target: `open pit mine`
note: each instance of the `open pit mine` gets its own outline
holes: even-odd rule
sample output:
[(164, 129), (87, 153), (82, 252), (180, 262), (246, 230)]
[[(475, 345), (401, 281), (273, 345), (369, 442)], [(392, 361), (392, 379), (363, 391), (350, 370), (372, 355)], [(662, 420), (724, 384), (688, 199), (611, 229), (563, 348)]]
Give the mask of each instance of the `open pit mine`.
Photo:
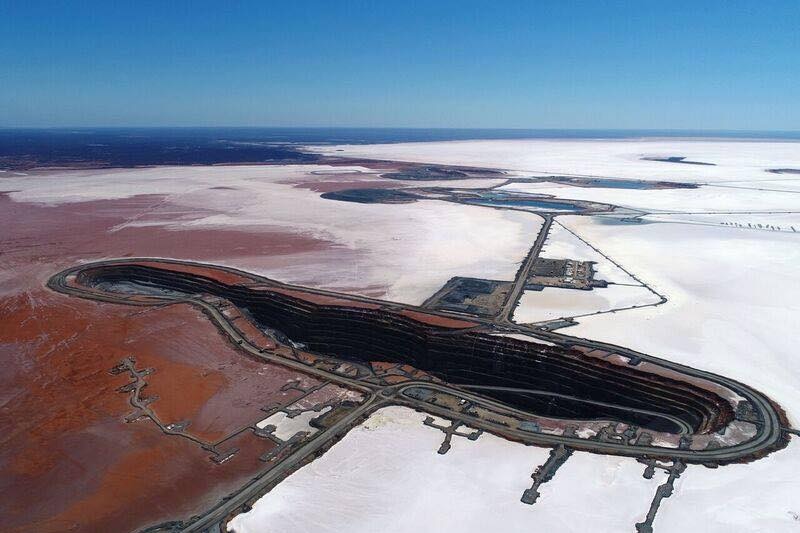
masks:
[[(122, 260), (83, 265), (58, 274), (50, 280), (51, 288), (83, 297), (134, 305), (190, 304), (199, 306), (240, 346), (247, 344), (260, 356), (304, 366), (306, 371), (374, 395), (373, 409), (388, 404), (401, 404), (440, 413), (473, 426), (531, 443), (566, 443), (579, 449), (638, 456), (679, 457), (689, 462), (714, 463), (746, 460), (781, 445), (780, 412), (769, 400), (744, 385), (618, 348), (508, 325), (395, 303), (295, 287), (228, 268), (162, 260)], [(282, 355), (247, 338), (251, 331), (270, 337), (285, 348)], [(236, 309), (236, 321), (228, 321), (230, 308)], [(389, 375), (379, 369), (402, 369)]]

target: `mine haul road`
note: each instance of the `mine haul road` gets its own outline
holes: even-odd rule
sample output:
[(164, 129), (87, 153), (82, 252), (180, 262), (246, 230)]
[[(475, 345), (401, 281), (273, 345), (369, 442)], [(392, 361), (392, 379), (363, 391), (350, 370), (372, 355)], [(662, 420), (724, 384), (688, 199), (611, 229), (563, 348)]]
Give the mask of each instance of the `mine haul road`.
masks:
[[(633, 361), (644, 361), (691, 376), (719, 383), (751, 402), (760, 420), (756, 435), (748, 441), (732, 446), (709, 450), (691, 450), (591, 441), (577, 438), (518, 430), (460, 413), (409, 396), (404, 393), (414, 387), (448, 393), (502, 413), (529, 418), (529, 413), (471, 391), (482, 390), (479, 386), (459, 387), (425, 381), (409, 381), (393, 386), (382, 386), (347, 377), (264, 351), (249, 342), (217, 308), (198, 298), (186, 297), (152, 296), (148, 302), (141, 302), (122, 294), (100, 293), (73, 287), (67, 283), (67, 276), (90, 267), (109, 266), (140, 261), (198, 266), (209, 266), (197, 262), (148, 258), (127, 258), (107, 260), (73, 267), (54, 275), (48, 282), (49, 288), (64, 294), (106, 302), (138, 306), (188, 304), (200, 308), (228, 336), (232, 343), (254, 357), (290, 368), (365, 393), (365, 400), (332, 426), (319, 432), (276, 465), (258, 475), (250, 482), (219, 502), (202, 515), (183, 523), (181, 530), (186, 532), (219, 531), (230, 514), (261, 495), (264, 491), (361, 420), (376, 410), (389, 405), (402, 405), (464, 423), (469, 426), (496, 434), (508, 436), (523, 442), (546, 446), (564, 445), (576, 449), (599, 453), (633, 456), (667, 457), (675, 460), (710, 464), (733, 461), (763, 453), (776, 445), (785, 434), (778, 414), (770, 401), (764, 395), (737, 381), (611, 344), (562, 334), (512, 322), (511, 317), (532, 267), (544, 245), (555, 215), (543, 213), (544, 223), (531, 249), (517, 272), (511, 289), (499, 313), (493, 318), (484, 318), (324, 290), (281, 284), (287, 288), (327, 297), (342, 298), (389, 308), (419, 312), (457, 320), (468, 320), (483, 328), (500, 332), (515, 332), (561, 346), (579, 346), (616, 353)], [(213, 265), (215, 269), (264, 281), (271, 280), (229, 267)], [(687, 432), (691, 432), (685, 422), (672, 420)], [(534, 395), (546, 392), (530, 390)]]
[[(66, 277), (85, 268), (140, 261), (174, 263), (197, 266), (203, 263), (147, 258), (124, 258), (81, 265), (58, 273), (47, 282), (50, 288), (64, 294), (113, 303), (139, 306), (187, 304), (201, 308), (230, 339), (232, 343), (252, 356), (303, 372), (365, 393), (366, 400), (329, 428), (318, 433), (278, 464), (257, 476), (249, 483), (219, 502), (205, 513), (184, 525), (182, 531), (189, 532), (212, 531), (244, 504), (259, 497), (263, 491), (289, 473), (307, 458), (341, 435), (352, 426), (376, 410), (389, 405), (404, 405), (496, 434), (509, 436), (523, 442), (547, 446), (565, 445), (576, 449), (616, 455), (665, 457), (696, 463), (711, 463), (731, 461), (761, 453), (773, 446), (781, 439), (783, 432), (777, 413), (768, 399), (758, 392), (734, 380), (661, 359), (612, 344), (574, 337), (507, 322), (502, 315), (495, 319), (483, 319), (470, 316), (468, 320), (489, 328), (494, 327), (503, 332), (513, 331), (560, 345), (578, 345), (617, 353), (632, 360), (642, 360), (693, 376), (721, 383), (750, 401), (760, 415), (762, 423), (757, 426), (757, 433), (752, 439), (734, 446), (710, 450), (684, 450), (591, 441), (569, 437), (517, 430), (457, 412), (407, 396), (403, 392), (413, 387), (426, 388), (451, 394), (499, 411), (520, 416), (530, 416), (525, 412), (462, 388), (425, 381), (409, 381), (393, 386), (381, 386), (350, 378), (263, 351), (248, 341), (218, 309), (198, 298), (160, 296), (151, 298), (153, 302), (136, 301), (125, 295), (103, 294), (71, 287), (66, 281)], [(465, 320), (464, 315), (329, 291), (284, 285), (291, 288), (325, 296), (350, 299), (372, 304), (436, 315), (446, 318)], [(527, 274), (536, 254), (532, 253), (519, 272), (517, 282)], [(240, 275), (255, 276), (233, 268), (214, 265), (214, 268)]]
[[(561, 444), (572, 445), (582, 449), (595, 449), (601, 453), (613, 453), (633, 456), (650, 455), (675, 457), (693, 462), (718, 462), (731, 461), (763, 451), (778, 442), (784, 432), (777, 413), (769, 400), (759, 392), (735, 380), (675, 363), (612, 344), (569, 336), (522, 325), (497, 324), (496, 320), (469, 316), (469, 320), (489, 328), (497, 325), (502, 332), (513, 331), (563, 346), (580, 346), (617, 353), (631, 360), (641, 360), (689, 375), (722, 384), (751, 402), (761, 418), (756, 436), (746, 442), (723, 448), (708, 450), (689, 450), (595, 442), (561, 436), (512, 430), (507, 427), (469, 417), (469, 424), (496, 433), (513, 435), (518, 438), (539, 444)], [(66, 277), (86, 268), (141, 261), (206, 266), (202, 263), (149, 258), (124, 258), (85, 264), (62, 271), (51, 278), (47, 284), (56, 291), (75, 296), (120, 304), (143, 306), (186, 303), (202, 308), (234, 344), (255, 357), (303, 372), (372, 395), (380, 394), (383, 398), (424, 410), (441, 409), (426, 402), (394, 394), (399, 386), (381, 386), (350, 378), (261, 350), (244, 338), (228, 319), (213, 306), (197, 298), (159, 296), (150, 298), (160, 303), (138, 302), (125, 295), (101, 294), (68, 286)], [(377, 305), (436, 315), (446, 318), (464, 320), (465, 315), (329, 291), (282, 284), (288, 288), (331, 297), (349, 299)], [(500, 402), (448, 385), (436, 384), (437, 389), (519, 415), (525, 413)], [(256, 278), (260, 277), (234, 268), (214, 265), (215, 269)], [(408, 381), (401, 384), (404, 389), (412, 386), (433, 387), (430, 381)], [(460, 414), (447, 410), (450, 418), (460, 418)]]
[(516, 275), (511, 288), (508, 293), (502, 309), (493, 322), (505, 324), (513, 324), (511, 320), (514, 310), (521, 296), (532, 268), (537, 259), (546, 240), (553, 222), (553, 215), (549, 214), (541, 215), (544, 220), (543, 224), (535, 241), (528, 253)]

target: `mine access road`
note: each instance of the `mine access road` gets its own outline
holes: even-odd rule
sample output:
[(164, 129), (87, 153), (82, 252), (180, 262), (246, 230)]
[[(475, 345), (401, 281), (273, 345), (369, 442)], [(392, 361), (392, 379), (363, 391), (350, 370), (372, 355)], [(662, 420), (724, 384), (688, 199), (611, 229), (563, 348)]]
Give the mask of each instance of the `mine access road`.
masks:
[[(179, 522), (157, 527), (153, 531), (219, 531), (229, 516), (249, 504), (315, 454), (319, 453), (376, 410), (389, 405), (403, 405), (522, 442), (550, 447), (561, 446), (598, 453), (655, 458), (711, 465), (754, 459), (785, 445), (788, 435), (781, 413), (765, 395), (737, 381), (614, 345), (513, 323), (510, 319), (549, 232), (555, 215), (545, 213), (543, 226), (520, 268), (498, 316), (486, 318), (281, 283), (229, 267), (174, 260), (147, 258), (128, 258), (84, 264), (59, 272), (48, 281), (49, 288), (67, 295), (123, 305), (144, 306), (187, 304), (200, 308), (235, 345), (253, 358), (272, 362), (363, 393), (365, 400), (336, 422), (308, 438), (279, 463), (272, 465), (201, 515)], [(314, 366), (257, 346), (212, 303), (203, 298), (203, 289), (181, 293), (193, 284), (220, 292), (215, 296), (245, 300), (255, 309), (274, 304), (279, 293), (283, 305), (308, 306), (307, 314), (322, 313), (365, 314), (364, 308), (373, 309), (386, 321), (397, 320), (400, 327), (417, 327), (422, 331), (432, 331), (435, 339), (450, 338), (455, 342), (466, 335), (485, 344), (501, 334), (517, 333), (542, 342), (541, 351), (546, 344), (550, 360), (556, 361), (561, 350), (564, 362), (580, 380), (607, 370), (613, 376), (629, 374), (632, 379), (643, 374), (637, 367), (643, 363), (683, 377), (676, 390), (688, 389), (700, 395), (694, 383), (701, 382), (724, 388), (747, 400), (756, 431), (752, 437), (729, 446), (701, 449), (677, 448), (617, 441), (592, 440), (571, 435), (525, 430), (508, 423), (498, 423), (498, 419), (526, 421), (540, 415), (491, 396), (513, 393), (588, 404), (615, 412), (627, 411), (654, 419), (662, 418), (677, 428), (675, 433), (689, 435), (695, 430), (684, 418), (657, 410), (640, 408), (538, 388), (408, 379), (399, 384), (376, 383)], [(574, 364), (576, 347), (616, 354), (629, 361), (628, 365), (598, 365), (593, 371), (588, 357), (585, 372)], [(485, 417), (425, 400), (426, 395), (450, 395), (492, 414)], [(139, 294), (101, 289), (102, 284), (93, 285), (93, 276), (101, 280), (122, 280), (149, 289)], [(467, 322), (468, 326), (443, 335), (430, 323)], [(209, 282), (216, 272), (248, 280), (238, 285)], [(524, 346), (525, 340), (499, 340), (497, 346)], [(314, 307), (314, 299), (329, 299), (338, 303)], [(308, 351), (321, 359), (338, 360), (328, 353)], [(180, 268), (209, 274), (180, 274)], [(495, 364), (502, 367), (503, 353)], [(274, 300), (260, 302), (267, 295)], [(651, 384), (640, 390), (654, 390)]]

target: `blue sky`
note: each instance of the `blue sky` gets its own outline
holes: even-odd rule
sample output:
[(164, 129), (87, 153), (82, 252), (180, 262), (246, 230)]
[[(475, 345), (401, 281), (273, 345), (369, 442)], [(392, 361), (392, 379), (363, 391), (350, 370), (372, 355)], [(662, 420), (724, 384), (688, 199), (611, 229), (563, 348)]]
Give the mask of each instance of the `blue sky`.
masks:
[(236, 2), (61, 1), (0, 0), (0, 126), (100, 126), (151, 125), (475, 127), (540, 128), (624, 128), (800, 130), (800, 1), (567, 1), (473, 2), (468, 0), (413, 2), (284, 1)]

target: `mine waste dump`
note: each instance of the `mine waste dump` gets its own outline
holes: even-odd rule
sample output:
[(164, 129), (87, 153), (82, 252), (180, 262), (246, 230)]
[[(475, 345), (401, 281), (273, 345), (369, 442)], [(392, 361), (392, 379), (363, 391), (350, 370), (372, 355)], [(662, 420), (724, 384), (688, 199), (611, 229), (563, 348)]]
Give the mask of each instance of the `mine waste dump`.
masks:
[(585, 355), (575, 350), (492, 334), (472, 328), (462, 329), (435, 324), (448, 322), (435, 315), (417, 311), (405, 314), (397, 304), (371, 305), (339, 295), (334, 304), (315, 293), (295, 288), (289, 290), (279, 283), (229, 284), (192, 272), (181, 272), (148, 266), (120, 263), (86, 268), (78, 273), (78, 283), (104, 292), (153, 295), (171, 298), (183, 298), (189, 295), (210, 295), (225, 299), (241, 309), (263, 330), (277, 330), (306, 350), (325, 357), (364, 363), (378, 361), (408, 364), (440, 379), (452, 386), (482, 386), (480, 393), (514, 408), (536, 415), (576, 420), (609, 420), (623, 422), (655, 431), (705, 433), (717, 431), (733, 419), (734, 414), (729, 403), (717, 394), (686, 381), (664, 377), (637, 370), (635, 366), (612, 363)]

